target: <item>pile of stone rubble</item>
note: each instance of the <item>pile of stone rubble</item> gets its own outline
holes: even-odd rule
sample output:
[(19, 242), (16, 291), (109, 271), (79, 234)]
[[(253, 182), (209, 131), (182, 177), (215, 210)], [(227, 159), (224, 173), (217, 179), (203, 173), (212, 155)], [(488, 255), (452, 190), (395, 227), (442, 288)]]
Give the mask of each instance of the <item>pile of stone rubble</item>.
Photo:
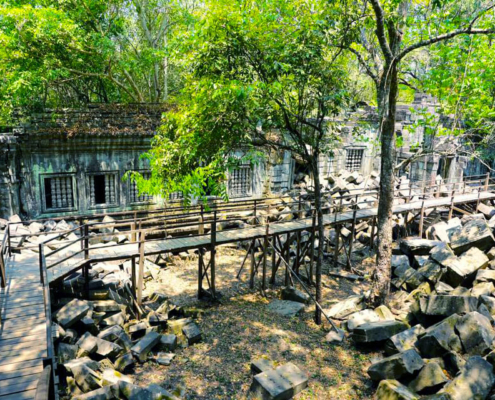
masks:
[[(85, 278), (80, 274), (75, 274), (65, 280), (58, 293), (57, 300), (53, 307), (54, 330), (56, 334), (55, 345), (60, 374), (70, 396), (75, 399), (178, 399), (181, 395), (181, 388), (176, 388), (172, 393), (157, 385), (142, 387), (134, 386), (131, 374), (135, 363), (153, 362), (163, 365), (170, 365), (175, 355), (174, 351), (180, 346), (184, 347), (194, 345), (202, 340), (202, 334), (198, 326), (192, 319), (196, 313), (191, 309), (185, 309), (171, 304), (165, 295), (156, 293), (144, 299), (139, 309), (141, 315), (138, 320), (135, 302), (128, 287), (129, 277), (125, 262), (123, 266), (107, 264), (96, 264), (90, 272), (89, 286), (86, 286)], [(91, 300), (63, 297), (78, 295), (88, 293)]]
[(385, 356), (372, 364), (368, 371), (370, 378), (378, 384), (377, 400), (410, 400), (423, 398), (456, 400), (483, 399), (495, 394), (495, 331), (494, 327), (495, 303), (495, 240), (493, 234), (495, 226), (495, 209), (484, 204), (480, 209), (483, 213), (451, 219), (447, 222), (440, 222), (429, 228), (430, 239), (406, 238), (393, 250), (392, 267), (393, 274), (392, 283), (393, 290), (388, 309), (385, 305), (374, 309), (366, 309), (365, 296), (353, 296), (336, 304), (326, 312), (329, 316), (340, 320), (354, 342), (360, 345), (383, 346)]

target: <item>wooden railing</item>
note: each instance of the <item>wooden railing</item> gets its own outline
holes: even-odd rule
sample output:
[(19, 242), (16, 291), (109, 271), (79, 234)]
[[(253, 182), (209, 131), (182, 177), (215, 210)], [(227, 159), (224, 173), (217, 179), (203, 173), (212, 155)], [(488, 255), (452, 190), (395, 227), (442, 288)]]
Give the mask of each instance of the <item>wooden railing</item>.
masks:
[[(175, 230), (191, 228), (195, 233), (191, 235), (189, 230), (186, 237), (191, 238), (203, 237), (218, 230), (218, 225), (233, 222), (249, 222), (259, 227), (259, 221), (263, 216), (274, 219), (290, 214), (300, 218), (315, 210), (313, 195), (299, 196), (295, 201), (289, 201), (277, 199), (266, 200), (258, 203), (255, 199), (247, 204), (239, 202), (235, 205), (226, 205), (209, 209), (200, 205), (198, 210), (160, 216), (137, 219), (118, 220), (113, 222), (94, 222), (82, 225), (66, 231), (42, 244), (46, 245), (71, 233), (78, 233), (79, 237), (66, 243), (59, 248), (46, 253), (45, 259), (51, 259), (46, 265), (47, 271), (71, 260), (82, 266), (85, 260), (91, 260), (90, 252), (127, 245), (130, 243), (113, 243), (95, 248), (90, 248), (89, 243), (90, 238), (94, 239), (117, 235), (124, 235), (128, 237), (131, 243), (136, 243), (136, 251), (128, 257), (138, 257), (146, 244), (158, 240), (165, 240), (173, 238), (169, 233)], [(478, 206), (482, 191), (494, 190), (495, 184), (490, 184), (490, 179), (488, 175), (480, 179), (471, 179), (446, 185), (442, 184), (425, 186), (419, 191), (411, 186), (394, 190), (394, 199), (402, 199), (406, 204), (415, 198), (423, 203), (417, 208), (423, 211), (425, 202), (428, 198), (437, 198), (443, 195), (450, 197), (453, 206), (454, 194), (464, 194), (469, 186), (471, 193), (478, 193)], [(322, 208), (325, 214), (331, 213), (335, 215), (335, 221), (347, 206), (354, 210), (354, 220), (358, 209), (372, 208), (379, 202), (379, 189), (368, 190), (362, 189), (350, 189), (349, 192), (358, 191), (358, 194), (349, 194), (332, 197), (325, 194), (330, 205)], [(55, 257), (59, 253), (78, 243), (77, 249), (62, 257)], [(118, 234), (102, 232), (98, 233), (100, 229), (109, 227), (121, 230)], [(274, 211), (281, 207), (289, 207), (290, 211)], [(153, 234), (159, 238), (143, 240)], [(237, 227), (221, 229), (226, 230), (241, 229)], [(238, 215), (228, 216), (229, 212), (237, 213)], [(421, 221), (419, 231), (423, 231)], [(373, 195), (374, 199), (365, 199)], [(246, 215), (239, 215), (246, 211)], [(298, 210), (293, 211), (296, 205)], [(450, 207), (451, 213), (454, 207)]]
[(51, 304), (49, 283), (47, 275), (46, 260), (44, 252), (44, 245), (40, 243), (39, 248), (40, 280), (43, 288), (44, 309), (45, 315), (47, 351), (46, 357), (43, 360), (44, 369), (40, 376), (37, 387), (35, 399), (38, 400), (51, 400), (55, 398), (55, 379), (57, 363), (56, 363), (54, 350), (51, 311)]

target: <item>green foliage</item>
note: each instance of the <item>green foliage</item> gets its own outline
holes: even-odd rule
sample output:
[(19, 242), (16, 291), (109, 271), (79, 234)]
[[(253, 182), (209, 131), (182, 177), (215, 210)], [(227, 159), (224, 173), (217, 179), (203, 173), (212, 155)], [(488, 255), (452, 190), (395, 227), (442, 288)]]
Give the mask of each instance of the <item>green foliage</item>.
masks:
[[(317, 153), (334, 146), (339, 139), (327, 117), (338, 115), (347, 104), (349, 96), (346, 86), (345, 60), (329, 44), (328, 7), (317, 2), (304, 0), (291, 1), (281, 0), (260, 2), (240, 0), (211, 2), (207, 6), (208, 12), (201, 16), (194, 31), (185, 38), (182, 49), (185, 75), (185, 86), (174, 110), (166, 114), (162, 128), (154, 140), (153, 149), (147, 153), (157, 185), (151, 190), (166, 195), (178, 190), (188, 196), (203, 197), (208, 194), (226, 196), (225, 175), (228, 170), (234, 168), (239, 161), (231, 156), (235, 150), (243, 149), (245, 162), (253, 162), (253, 158), (259, 160), (261, 156), (256, 149), (260, 147), (288, 150), (298, 154), (310, 164)], [(151, 189), (142, 180), (135, 176), (140, 190)]]

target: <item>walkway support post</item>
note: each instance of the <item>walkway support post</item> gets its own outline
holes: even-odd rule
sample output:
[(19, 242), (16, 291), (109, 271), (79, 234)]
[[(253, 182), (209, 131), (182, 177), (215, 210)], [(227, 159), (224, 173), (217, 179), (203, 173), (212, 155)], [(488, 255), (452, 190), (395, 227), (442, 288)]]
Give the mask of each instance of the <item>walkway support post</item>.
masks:
[(316, 233), (316, 214), (315, 210), (313, 210), (312, 215), (312, 225), (310, 251), (310, 258), (309, 281), (312, 285), (313, 282), (314, 268), (314, 252)]
[(268, 244), (269, 230), (269, 225), (267, 222), (266, 227), (266, 232), (264, 237), (263, 256), (262, 277), (262, 289), (263, 293), (265, 292), (266, 288), (266, 272), (267, 266), (268, 250), (269, 242)]
[(198, 252), (198, 295), (198, 299), (201, 299), (203, 290), (202, 284), (203, 278), (203, 249), (199, 247)]
[(419, 237), (422, 238), (423, 236), (424, 218), (425, 202), (423, 199), (422, 205), (420, 210), (420, 214), (419, 231)]
[(215, 210), (213, 214), (213, 221), (211, 225), (211, 247), (210, 251), (211, 255), (210, 265), (211, 281), (211, 293), (213, 298), (217, 297), (216, 296), (215, 278), (216, 270), (216, 234), (217, 226), (216, 228), (217, 220), (217, 211)]
[(84, 240), (83, 238), (84, 246), (84, 257), (86, 260), (89, 259), (89, 228), (87, 224), (84, 227)]
[(490, 178), (490, 174), (488, 171), (485, 182), (484, 191), (488, 191)]
[(145, 232), (140, 229), (139, 238), (139, 268), (138, 281), (137, 302), (140, 307), (142, 303), (142, 296), (144, 277), (144, 265), (145, 243)]
[(451, 194), (451, 202), (448, 216), (448, 220), (452, 219), (454, 207), (454, 202), (455, 190), (453, 190)]
[[(131, 275), (132, 293), (135, 299), (136, 297), (137, 299), (136, 282), (136, 259), (134, 255), (131, 260)], [(135, 303), (133, 301), (133, 305), (136, 313), (138, 313), (138, 308), (137, 308)]]

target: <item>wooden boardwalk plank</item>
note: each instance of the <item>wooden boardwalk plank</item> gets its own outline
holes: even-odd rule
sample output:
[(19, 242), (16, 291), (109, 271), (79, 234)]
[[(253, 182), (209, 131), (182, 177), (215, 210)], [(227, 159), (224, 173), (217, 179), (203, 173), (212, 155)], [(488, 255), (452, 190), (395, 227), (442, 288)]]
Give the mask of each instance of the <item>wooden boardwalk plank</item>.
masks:
[(43, 366), (40, 362), (40, 365), (34, 367), (19, 369), (16, 370), (11, 372), (0, 372), (0, 383), (4, 380), (8, 380), (21, 377), (28, 376), (34, 376), (38, 377), (39, 375), (43, 370)]
[(7, 395), (1, 395), (0, 398), (2, 400), (30, 400), (34, 399), (36, 391), (36, 389), (31, 389), (33, 390), (28, 390), (20, 393), (16, 393)]

